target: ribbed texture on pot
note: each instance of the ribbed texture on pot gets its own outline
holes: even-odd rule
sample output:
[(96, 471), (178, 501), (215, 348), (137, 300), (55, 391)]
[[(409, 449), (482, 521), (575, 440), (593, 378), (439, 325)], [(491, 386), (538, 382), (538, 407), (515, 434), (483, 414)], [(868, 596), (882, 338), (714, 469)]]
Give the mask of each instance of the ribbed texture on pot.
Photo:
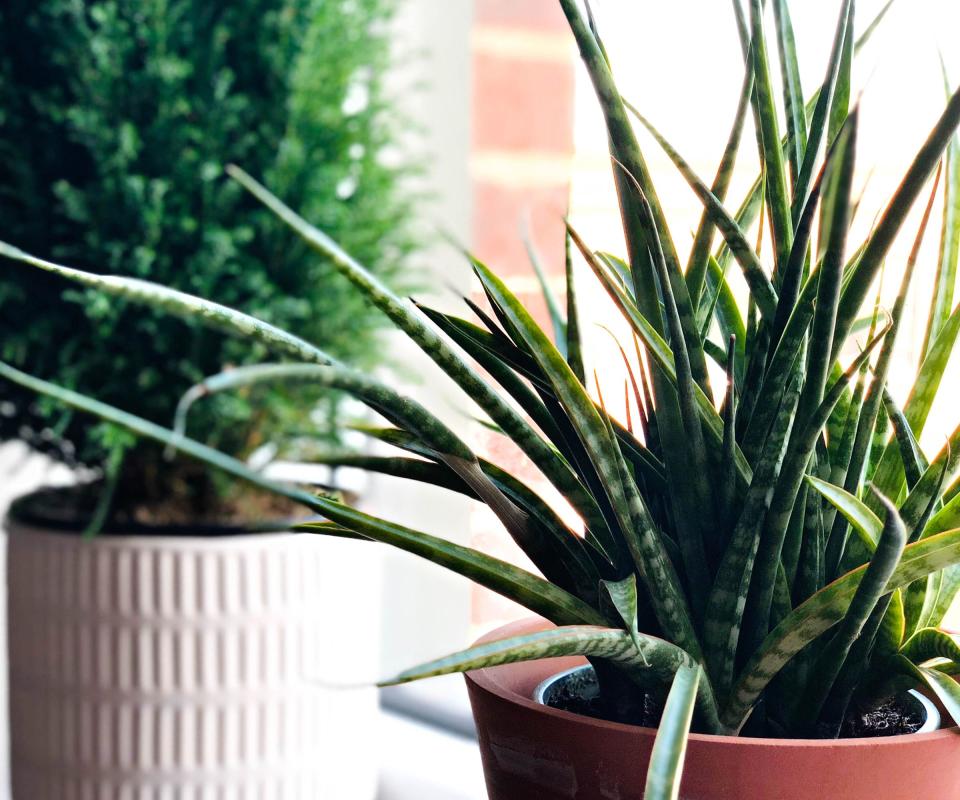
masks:
[(376, 670), (376, 632), (361, 624), (376, 615), (376, 599), (351, 590), (349, 606), (342, 601), (351, 567), (342, 560), (359, 556), (339, 544), (288, 535), (262, 535), (213, 539), (113, 537), (84, 541), (75, 536), (38, 532), (13, 524), (9, 539), (8, 572), (12, 780), (15, 800), (201, 800), (371, 799), (376, 791), (376, 695), (370, 690), (329, 690), (319, 682), (368, 680)]

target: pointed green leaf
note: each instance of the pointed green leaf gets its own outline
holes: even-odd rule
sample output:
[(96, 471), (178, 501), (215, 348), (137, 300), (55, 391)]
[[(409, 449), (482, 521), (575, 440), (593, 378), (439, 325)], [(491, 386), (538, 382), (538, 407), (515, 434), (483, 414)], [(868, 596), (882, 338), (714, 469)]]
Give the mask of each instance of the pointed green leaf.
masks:
[(692, 719), (701, 673), (699, 666), (678, 669), (669, 693), (652, 750), (648, 768), (644, 793), (645, 800), (679, 800), (681, 783), (688, 735)]
[[(954, 294), (957, 280), (958, 260), (960, 253), (960, 137), (954, 135), (947, 148), (945, 156), (945, 185), (940, 247), (933, 294), (920, 357), (926, 358), (930, 347), (949, 317), (953, 308)], [(951, 91), (944, 66), (944, 79), (948, 98)]]
[[(753, 71), (747, 70), (745, 74), (737, 108), (732, 125), (714, 180), (710, 188), (710, 193), (722, 204), (725, 199), (733, 173), (753, 86)], [(686, 278), (692, 303), (699, 313), (703, 290), (708, 268), (708, 259), (714, 238), (716, 227), (712, 219), (711, 211), (705, 205), (695, 234), (686, 272)]]
[(850, 327), (855, 319), (885, 256), (900, 230), (927, 179), (935, 170), (942, 154), (960, 123), (960, 90), (954, 93), (941, 116), (917, 154), (896, 191), (881, 216), (880, 220), (866, 244), (846, 283), (838, 314), (838, 321), (835, 337), (837, 344), (845, 341)]
[(807, 476), (808, 483), (814, 488), (844, 516), (859, 535), (870, 553), (874, 551), (879, 540), (883, 525), (881, 521), (873, 511), (863, 502), (856, 497), (840, 487), (812, 476)]
[[(765, 177), (767, 207), (770, 219), (776, 256), (777, 272), (786, 266), (792, 244), (793, 230), (777, 113), (775, 97), (769, 70), (769, 63), (763, 24), (763, 13), (761, 0), (750, 0), (751, 46), (755, 80), (755, 114), (761, 147), (760, 157)], [(764, 313), (765, 318), (772, 320), (774, 315)]]
[(918, 667), (919, 674), (956, 724), (960, 721), (960, 686), (953, 677), (936, 670), (923, 667)]
[(529, 227), (525, 226), (522, 232), (523, 241), (531, 264), (533, 268), (552, 323), (555, 343), (563, 355), (567, 358), (567, 324), (555, 294), (544, 271), (540, 257), (533, 243)]
[(572, 255), (572, 243), (568, 232), (565, 236), (565, 273), (566, 277), (567, 359), (575, 375), (581, 383), (585, 383), (585, 373), (583, 359), (575, 276)]
[(723, 206), (720, 201), (694, 172), (689, 165), (649, 121), (634, 107), (628, 103), (627, 107), (648, 130), (675, 165), (703, 204), (713, 223), (720, 232), (734, 256), (740, 265), (752, 293), (765, 318), (772, 320), (776, 312), (777, 295), (757, 256), (737, 222)]
[(852, 67), (854, 51), (855, 9), (855, 3), (851, 2), (850, 10), (845, 29), (843, 46), (836, 84), (830, 108), (827, 144), (833, 141), (843, 127), (849, 110), (851, 94), (852, 76)]
[(849, 27), (852, 0), (844, 0), (839, 15), (825, 77), (818, 96), (811, 121), (809, 137), (804, 155), (800, 172), (794, 191), (793, 214), (794, 219), (799, 219), (800, 213), (805, 204), (816, 163), (821, 147), (826, 139), (829, 110), (832, 103), (843, 54), (843, 43)]
[(905, 642), (900, 650), (900, 654), (911, 660), (915, 665), (920, 665), (929, 660), (940, 658), (960, 662), (960, 642), (957, 635), (935, 628), (928, 627), (918, 630)]
[(773, 7), (775, 18), (782, 87), (787, 125), (787, 149), (793, 185), (796, 185), (803, 154), (806, 148), (807, 133), (802, 86), (794, 33), (789, 11), (789, 6), (786, 0), (774, 0)]
[(0, 255), (39, 268), (75, 282), (131, 302), (138, 303), (205, 326), (260, 343), (272, 352), (319, 364), (335, 364), (335, 360), (320, 349), (300, 338), (247, 314), (198, 297), (147, 281), (119, 276), (94, 274), (40, 259), (0, 241)]

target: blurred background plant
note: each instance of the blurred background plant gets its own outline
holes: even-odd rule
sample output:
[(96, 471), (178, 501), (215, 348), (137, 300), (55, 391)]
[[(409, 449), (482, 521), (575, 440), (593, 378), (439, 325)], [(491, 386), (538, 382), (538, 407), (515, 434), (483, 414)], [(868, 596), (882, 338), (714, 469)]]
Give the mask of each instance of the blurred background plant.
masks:
[[(403, 179), (412, 172), (395, 142), (404, 125), (383, 84), (391, 61), (389, 30), (396, 1), (250, 0), (240, 3), (210, 3), (203, 0), (11, 0), (0, 5), (0, 207), (5, 237), (35, 252), (102, 272), (158, 281), (244, 310), (296, 333), (354, 364), (372, 365), (381, 319), (331, 267), (231, 181), (222, 180), (224, 164), (234, 160), (259, 173), (390, 282), (412, 249), (411, 193)], [(11, 268), (0, 287), (1, 351), (4, 359), (82, 392), (88, 392), (164, 423), (182, 392), (202, 377), (230, 365), (263, 359), (264, 352), (153, 311), (107, 302), (94, 291), (68, 289), (35, 270)], [(162, 466), (159, 448), (25, 394), (6, 382), (0, 395), (0, 440), (18, 437), (61, 460), (99, 467), (118, 475), (117, 512), (158, 501), (181, 503), (190, 517), (208, 512), (224, 494), (207, 473), (183, 462)], [(342, 405), (334, 395), (301, 387), (295, 392), (271, 387), (250, 395), (217, 398), (192, 419), (191, 434), (238, 457), (295, 438), (305, 410), (313, 410), (313, 429), (334, 443)]]

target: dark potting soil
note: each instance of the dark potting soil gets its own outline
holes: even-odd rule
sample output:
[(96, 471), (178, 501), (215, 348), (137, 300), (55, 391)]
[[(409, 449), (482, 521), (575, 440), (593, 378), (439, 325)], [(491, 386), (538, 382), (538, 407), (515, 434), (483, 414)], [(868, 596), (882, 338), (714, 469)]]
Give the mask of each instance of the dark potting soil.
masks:
[[(108, 536), (118, 531), (127, 534), (198, 535), (211, 536), (287, 529), (292, 521), (304, 519), (303, 510), (290, 501), (255, 489), (244, 489), (209, 497), (204, 503), (194, 503), (174, 490), (164, 502), (129, 500), (136, 494), (130, 492), (116, 500), (114, 508), (101, 533)], [(41, 489), (17, 499), (11, 507), (11, 515), (21, 523), (63, 532), (81, 533), (93, 517), (102, 487), (95, 482), (70, 486)]]
[(841, 728), (840, 738), (875, 737), (883, 737), (914, 733), (921, 728), (925, 720), (923, 713), (918, 706), (904, 702), (901, 698), (891, 698), (874, 708), (867, 710), (850, 709)]
[(573, 673), (552, 685), (544, 697), (544, 705), (597, 719), (647, 727), (658, 727), (664, 704), (648, 694), (643, 695), (642, 706), (634, 705), (628, 708), (602, 702), (598, 692), (598, 685), (592, 670)]
[[(663, 701), (648, 694), (644, 696), (642, 706), (628, 709), (612, 707), (600, 700), (596, 678), (591, 670), (570, 674), (554, 684), (545, 692), (544, 705), (593, 718), (645, 727), (656, 728), (659, 724), (663, 708)], [(900, 697), (890, 699), (871, 709), (850, 709), (842, 725), (839, 738), (883, 737), (914, 733), (921, 728), (925, 720), (920, 705)], [(824, 731), (823, 738), (833, 738), (829, 732)]]

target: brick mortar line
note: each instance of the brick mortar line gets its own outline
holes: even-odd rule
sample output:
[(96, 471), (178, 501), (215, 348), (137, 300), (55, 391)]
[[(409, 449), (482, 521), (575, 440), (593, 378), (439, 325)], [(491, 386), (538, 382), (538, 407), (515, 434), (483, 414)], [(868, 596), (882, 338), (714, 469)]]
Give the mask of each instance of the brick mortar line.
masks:
[(565, 33), (545, 33), (529, 27), (488, 25), (481, 24), (475, 27), (471, 35), (471, 44), (473, 53), (498, 57), (511, 60), (551, 62), (566, 66), (573, 63), (575, 53), (569, 35)]
[(525, 188), (560, 187), (569, 185), (573, 153), (560, 151), (500, 150), (476, 150), (470, 156), (469, 167), (472, 180), (506, 187)]

